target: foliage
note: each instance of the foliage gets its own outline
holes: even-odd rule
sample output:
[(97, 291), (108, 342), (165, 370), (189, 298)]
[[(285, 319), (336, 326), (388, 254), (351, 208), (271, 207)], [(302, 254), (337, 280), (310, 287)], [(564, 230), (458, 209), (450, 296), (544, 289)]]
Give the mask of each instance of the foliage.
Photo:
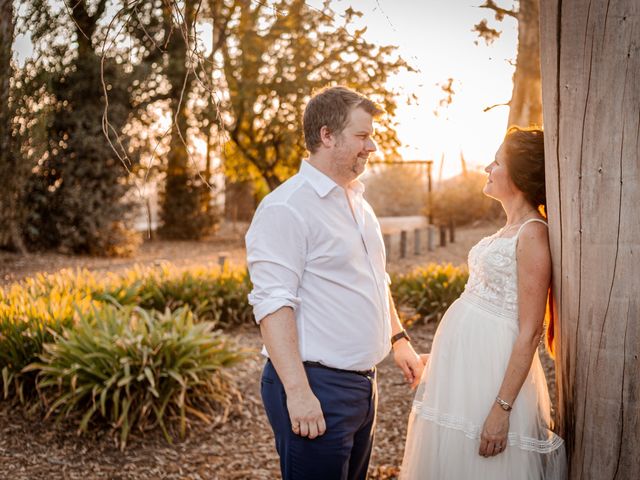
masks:
[[(370, 96), (384, 106), (389, 115), (381, 119), (378, 129), (378, 144), (385, 156), (394, 156), (399, 143), (391, 121), (396, 108), (394, 93), (385, 86), (389, 76), (402, 69), (413, 70), (402, 58), (393, 58), (394, 47), (375, 45), (366, 41), (363, 35), (366, 28), (350, 33), (354, 23), (361, 13), (349, 8), (344, 12), (342, 25), (336, 25), (336, 19), (339, 15), (330, 9), (331, 1), (326, 1), (321, 9), (310, 7), (302, 0), (281, 0), (272, 5), (262, 2), (247, 2), (236, 0), (216, 3), (221, 4), (220, 13), (224, 19), (222, 41), (218, 56), (227, 92), (220, 99), (219, 107), (223, 113), (224, 127), (247, 171), (256, 168), (270, 189), (274, 188), (296, 171), (305, 153), (303, 139), (302, 116), (305, 105), (314, 91), (331, 84), (342, 84)], [(238, 169), (238, 158), (233, 161)]]
[[(102, 114), (105, 108), (101, 75), (101, 60), (95, 49), (99, 36), (99, 24), (106, 9), (106, 0), (99, 0), (88, 6), (86, 1), (76, 2), (68, 8), (58, 8), (43, 0), (32, 0), (26, 3), (21, 21), (23, 31), (29, 29), (38, 55), (24, 66), (20, 75), (21, 97), (16, 101), (21, 104), (20, 123), (42, 123), (46, 133), (43, 145), (33, 150), (26, 140), (21, 149), (22, 161), (29, 165), (31, 173), (26, 186), (25, 202), (27, 211), (23, 227), (26, 242), (31, 248), (46, 249), (53, 248), (65, 252), (105, 255), (129, 254), (140, 240), (126, 227), (131, 205), (123, 200), (129, 188), (128, 180), (129, 170), (137, 160), (134, 154), (132, 164), (125, 166), (110, 146), (111, 141), (122, 150), (128, 150), (128, 143), (112, 135), (124, 127), (130, 113), (127, 78), (121, 65), (110, 64), (104, 71), (106, 88), (110, 91), (110, 139), (103, 134)], [(74, 47), (69, 50), (69, 37)]]
[[(193, 70), (195, 61), (190, 43), (194, 40), (197, 14), (202, 2), (194, 0), (185, 0), (181, 6), (172, 2), (149, 7), (149, 15), (159, 16), (161, 20), (152, 21), (152, 26), (157, 26), (162, 37), (163, 55), (157, 59), (160, 69), (153, 82), (164, 84), (166, 92), (159, 97), (168, 99), (170, 117), (173, 121), (166, 167), (166, 178), (161, 198), (162, 205), (160, 234), (166, 238), (179, 239), (199, 239), (218, 223), (219, 213), (209, 205), (210, 191), (209, 178), (203, 178), (192, 164), (193, 160), (188, 148), (188, 137), (189, 119), (200, 121), (189, 114), (190, 107), (189, 98), (198, 79)], [(138, 39), (146, 45), (149, 33), (142, 26), (136, 30)], [(148, 56), (154, 59), (158, 54), (158, 49), (147, 46)]]
[(499, 202), (483, 194), (482, 190), (486, 182), (486, 175), (477, 171), (469, 171), (463, 174), (440, 182), (432, 194), (434, 223), (447, 224), (452, 220), (458, 227), (478, 220), (494, 219), (500, 215), (502, 210)]
[(16, 395), (22, 404), (35, 393), (35, 374), (23, 373), (23, 368), (35, 361), (42, 352), (43, 344), (52, 341), (56, 335), (73, 326), (79, 315), (88, 314), (93, 303), (91, 296), (81, 290), (70, 290), (51, 286), (46, 296), (36, 294), (41, 287), (33, 279), (24, 286), (14, 285), (7, 290), (0, 290), (0, 371), (2, 375), (3, 395), (5, 399)]
[(31, 364), (25, 371), (38, 373), (38, 388), (49, 415), (55, 415), (60, 418), (76, 415), (80, 418), (79, 431), (86, 432), (92, 420), (106, 420), (119, 434), (120, 447), (124, 449), (130, 432), (135, 429), (141, 431), (160, 426), (167, 440), (171, 441), (166, 421), (173, 418), (178, 418), (180, 435), (184, 437), (189, 415), (210, 423), (216, 411), (228, 410), (239, 397), (223, 370), (242, 358), (242, 354), (222, 335), (213, 331), (213, 324), (206, 322), (195, 323), (189, 308), (182, 308), (175, 311), (151, 312), (135, 307), (124, 308), (108, 305), (95, 310), (89, 318), (81, 318), (75, 327), (56, 337), (55, 342), (46, 344), (39, 363)]
[(455, 267), (451, 264), (441, 265), (432, 263), (406, 274), (392, 276), (391, 290), (395, 302), (404, 307), (409, 307), (415, 311), (418, 316), (412, 321), (420, 323), (434, 320), (438, 322), (446, 310), (461, 294), (468, 279), (468, 273), (465, 267)]
[(366, 186), (365, 197), (378, 216), (396, 216), (419, 215), (424, 213), (427, 196), (426, 185), (427, 180), (422, 174), (420, 166), (412, 165), (402, 166), (394, 163), (393, 165), (382, 165), (377, 167), (362, 180)]
[[(104, 300), (111, 298), (120, 303), (127, 305), (138, 305), (146, 309), (164, 310), (187, 306), (196, 314), (199, 319), (212, 322), (217, 328), (226, 329), (253, 323), (252, 310), (247, 298), (251, 288), (249, 277), (245, 270), (225, 269), (221, 271), (204, 267), (181, 270), (166, 264), (159, 268), (153, 269), (134, 268), (122, 276), (112, 277), (99, 288), (94, 289), (94, 298)], [(85, 271), (84, 276), (91, 275)]]
[(39, 274), (7, 289), (0, 289), (0, 369), (5, 398), (16, 395), (23, 404), (35, 391), (34, 374), (23, 373), (23, 368), (36, 360), (43, 350), (43, 344), (51, 341), (62, 332), (73, 328), (80, 318), (88, 318), (95, 309), (112, 302), (160, 311), (188, 306), (196, 315), (198, 320), (211, 322), (216, 328), (225, 329), (253, 323), (252, 311), (247, 299), (251, 286), (246, 271), (226, 269), (222, 271), (200, 268), (182, 271), (167, 264), (158, 269), (134, 268), (122, 274), (96, 274), (88, 271), (76, 272), (65, 270), (55, 274)]

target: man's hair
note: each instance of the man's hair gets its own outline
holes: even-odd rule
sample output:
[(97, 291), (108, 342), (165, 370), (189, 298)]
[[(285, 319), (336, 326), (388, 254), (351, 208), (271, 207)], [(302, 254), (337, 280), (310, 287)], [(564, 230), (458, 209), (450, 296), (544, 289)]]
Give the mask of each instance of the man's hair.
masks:
[(305, 108), (303, 120), (305, 144), (310, 153), (314, 153), (321, 143), (320, 131), (323, 126), (327, 127), (332, 134), (340, 134), (347, 125), (351, 111), (357, 108), (361, 108), (375, 118), (384, 113), (383, 109), (374, 102), (352, 90), (341, 86), (336, 86), (323, 89), (312, 97)]

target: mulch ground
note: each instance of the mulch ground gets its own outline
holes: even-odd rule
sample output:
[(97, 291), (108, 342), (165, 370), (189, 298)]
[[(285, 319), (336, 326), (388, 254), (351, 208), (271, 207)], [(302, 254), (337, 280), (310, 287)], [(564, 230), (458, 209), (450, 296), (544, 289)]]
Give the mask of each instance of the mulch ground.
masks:
[[(132, 433), (126, 450), (122, 453), (116, 446), (113, 435), (106, 429), (78, 436), (73, 421), (64, 421), (58, 424), (43, 418), (42, 412), (27, 413), (6, 401), (0, 401), (0, 479), (195, 479), (279, 479), (279, 467), (272, 434), (261, 404), (259, 389), (259, 378), (264, 361), (258, 352), (261, 345), (258, 328), (247, 327), (230, 335), (237, 344), (256, 351), (248, 360), (230, 369), (243, 400), (238, 409), (225, 423), (207, 425), (201, 422), (190, 423), (186, 438), (169, 445), (159, 431)], [(5, 282), (15, 281), (40, 271), (52, 272), (64, 267), (117, 270), (129, 267), (136, 263), (149, 264), (161, 259), (182, 265), (216, 263), (221, 253), (233, 263), (242, 264), (244, 253), (239, 235), (229, 235), (228, 239), (209, 243), (167, 242), (144, 247), (135, 258), (117, 261), (52, 255), (35, 257), (20, 268), (18, 257), (0, 253), (0, 274)], [(374, 480), (395, 478), (401, 461), (407, 420), (413, 395), (390, 357), (378, 366), (379, 410), (375, 441), (369, 477)], [(465, 262), (468, 249), (483, 236), (496, 231), (494, 226), (458, 231), (455, 244), (420, 257), (394, 261), (391, 271), (404, 271), (429, 261), (448, 261), (457, 264)], [(411, 333), (416, 348), (420, 353), (429, 351), (435, 330), (435, 324), (415, 325)], [(553, 401), (555, 394), (553, 362), (541, 354)]]

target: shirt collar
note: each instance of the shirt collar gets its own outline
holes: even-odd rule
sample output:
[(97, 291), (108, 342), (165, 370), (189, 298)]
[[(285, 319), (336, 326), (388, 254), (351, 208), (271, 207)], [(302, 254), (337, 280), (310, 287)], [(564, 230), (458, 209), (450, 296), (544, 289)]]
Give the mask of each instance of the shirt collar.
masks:
[[(299, 172), (312, 186), (318, 195), (322, 198), (329, 194), (332, 190), (339, 186), (332, 179), (313, 166), (306, 160), (302, 160)], [(360, 181), (356, 179), (349, 184), (348, 188), (358, 195), (362, 195), (365, 190), (365, 185)]]
[(311, 185), (319, 196), (323, 198), (336, 187), (338, 186), (334, 181), (316, 168), (311, 165), (308, 161), (302, 160), (299, 172)]

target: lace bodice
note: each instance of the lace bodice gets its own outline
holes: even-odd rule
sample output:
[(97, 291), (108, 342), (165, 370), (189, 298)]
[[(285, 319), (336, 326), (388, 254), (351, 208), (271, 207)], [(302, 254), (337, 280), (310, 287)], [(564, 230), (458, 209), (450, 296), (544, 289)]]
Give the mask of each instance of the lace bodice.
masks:
[(499, 237), (501, 230), (490, 236), (483, 238), (471, 249), (468, 256), (469, 278), (463, 294), (469, 295), (488, 304), (499, 312), (509, 316), (517, 316), (518, 310), (517, 274), (516, 253), (517, 239), (524, 226), (530, 222), (537, 221), (548, 225), (541, 219), (530, 219), (522, 224), (517, 233), (511, 237)]

